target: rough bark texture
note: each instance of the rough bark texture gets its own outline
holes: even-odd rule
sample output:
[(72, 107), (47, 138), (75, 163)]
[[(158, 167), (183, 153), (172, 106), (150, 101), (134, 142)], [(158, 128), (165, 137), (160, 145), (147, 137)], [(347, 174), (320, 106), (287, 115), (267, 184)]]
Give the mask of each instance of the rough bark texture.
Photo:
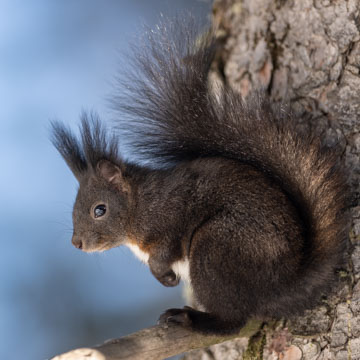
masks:
[(247, 326), (242, 329), (238, 335), (224, 336), (208, 336), (193, 332), (182, 327), (173, 324), (165, 325), (157, 325), (149, 328), (143, 329), (137, 332), (118, 339), (110, 340), (100, 345), (87, 348), (80, 348), (55, 356), (52, 360), (155, 360), (164, 359), (192, 349), (203, 348), (213, 344), (222, 343), (221, 349), (226, 349), (226, 345), (229, 339), (235, 339), (231, 343), (232, 348), (244, 349), (249, 340), (259, 329), (259, 322), (250, 322)]
[[(343, 149), (344, 160), (351, 170), (349, 182), (353, 189), (352, 226), (349, 238), (349, 265), (339, 275), (339, 281), (332, 295), (317, 308), (297, 318), (265, 323), (255, 329), (248, 338), (242, 338), (211, 346), (203, 350), (196, 350), (184, 355), (183, 360), (281, 359), (286, 360), (360, 360), (360, 207), (359, 200), (360, 160), (360, 0), (214, 0), (214, 22), (218, 24), (224, 47), (219, 52), (214, 77), (231, 85), (245, 95), (254, 88), (264, 87), (275, 101), (288, 100), (303, 116), (301, 126), (307, 126), (329, 143), (339, 141)], [(153, 327), (93, 349), (76, 350), (57, 358), (88, 359), (155, 359), (223, 340), (197, 337), (193, 334), (183, 334), (181, 329)]]
[(360, 143), (360, 0), (215, 0), (214, 5), (214, 21), (218, 24), (224, 46), (220, 53), (217, 66), (221, 79), (246, 95), (252, 88), (265, 87), (275, 102), (286, 98), (303, 116), (303, 126), (309, 126), (329, 143), (340, 140), (344, 153), (344, 160), (351, 170), (350, 183), (354, 192), (352, 213), (353, 221), (350, 237), (350, 248), (349, 265), (339, 276), (339, 283), (332, 296), (325, 300), (322, 305), (301, 317), (264, 325), (261, 331), (242, 346), (236, 341), (212, 346), (205, 350), (191, 352), (182, 358), (188, 360), (203, 359), (241, 359), (326, 360), (337, 359), (341, 360), (360, 359), (360, 216), (359, 196), (360, 164), (359, 158)]

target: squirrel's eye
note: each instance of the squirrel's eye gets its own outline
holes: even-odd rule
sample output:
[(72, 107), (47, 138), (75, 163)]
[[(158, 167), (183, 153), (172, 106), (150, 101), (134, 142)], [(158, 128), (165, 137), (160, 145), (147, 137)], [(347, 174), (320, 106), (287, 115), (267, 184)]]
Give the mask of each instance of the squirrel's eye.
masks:
[(97, 206), (96, 206), (94, 210), (94, 217), (97, 218), (103, 216), (106, 212), (106, 206), (102, 204)]

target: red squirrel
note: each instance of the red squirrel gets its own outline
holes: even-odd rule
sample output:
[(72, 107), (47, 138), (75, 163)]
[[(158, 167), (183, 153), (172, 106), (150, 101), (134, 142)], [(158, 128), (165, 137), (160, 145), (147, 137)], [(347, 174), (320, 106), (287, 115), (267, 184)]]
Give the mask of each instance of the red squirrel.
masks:
[[(327, 147), (311, 132), (296, 127), (296, 117), (286, 105), (273, 104), (262, 92), (255, 92), (245, 100), (226, 84), (215, 91), (209, 86), (208, 75), (216, 51), (214, 32), (207, 32), (199, 38), (194, 21), (174, 21), (147, 34), (147, 45), (139, 47), (132, 60), (133, 69), (122, 95), (116, 96), (113, 102), (122, 114), (110, 135), (95, 114), (83, 114), (79, 138), (60, 122), (53, 122), (52, 141), (80, 183), (73, 212), (74, 231), (72, 241), (75, 247), (86, 252), (102, 251), (123, 245), (128, 246), (143, 261), (148, 264), (153, 275), (165, 286), (176, 286), (181, 278), (191, 284), (197, 308), (170, 309), (161, 315), (160, 323), (174, 322), (205, 334), (228, 334), (238, 332), (250, 317), (288, 317), (315, 306), (323, 294), (327, 294), (336, 276), (336, 271), (343, 263), (349, 224), (347, 212), (349, 192), (346, 182), (346, 173), (340, 162), (337, 146)], [(128, 161), (119, 154), (118, 145), (126, 136), (136, 154), (147, 160), (147, 164)]]

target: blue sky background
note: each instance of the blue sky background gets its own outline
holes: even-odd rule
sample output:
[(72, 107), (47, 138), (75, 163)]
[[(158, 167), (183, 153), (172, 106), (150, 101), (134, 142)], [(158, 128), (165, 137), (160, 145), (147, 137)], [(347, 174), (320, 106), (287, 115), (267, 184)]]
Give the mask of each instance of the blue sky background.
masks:
[(180, 287), (170, 289), (162, 286), (152, 277), (148, 269), (139, 263), (127, 249), (119, 248), (100, 254), (91, 255), (80, 252), (71, 245), (71, 211), (77, 188), (77, 182), (49, 141), (49, 120), (57, 118), (76, 128), (81, 109), (95, 109), (105, 120), (111, 118), (105, 99), (111, 92), (111, 82), (121, 63), (125, 61), (128, 50), (128, 43), (139, 33), (142, 23), (154, 24), (160, 12), (171, 15), (182, 9), (190, 10), (203, 20), (210, 12), (210, 3), (206, 1), (186, 0), (80, 0), (76, 1), (34, 0), (0, 0), (0, 201), (0, 329), (0, 359), (44, 359), (72, 348), (99, 343), (111, 337), (117, 337), (155, 323), (160, 313), (168, 307), (182, 305)]

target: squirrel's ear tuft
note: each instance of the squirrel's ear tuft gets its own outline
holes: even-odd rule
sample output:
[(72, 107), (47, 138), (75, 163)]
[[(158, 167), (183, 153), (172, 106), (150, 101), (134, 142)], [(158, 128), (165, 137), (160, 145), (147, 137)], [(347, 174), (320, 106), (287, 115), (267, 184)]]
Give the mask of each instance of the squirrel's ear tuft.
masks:
[(118, 166), (107, 160), (100, 160), (97, 164), (97, 170), (100, 176), (102, 177), (108, 182), (124, 191), (128, 188), (123, 178), (121, 169)]
[(84, 153), (81, 144), (74, 134), (71, 131), (71, 130), (61, 123), (57, 121), (51, 121), (51, 140), (53, 144), (59, 152), (64, 159), (71, 170), (79, 182), (82, 175), (87, 169), (87, 165)]

